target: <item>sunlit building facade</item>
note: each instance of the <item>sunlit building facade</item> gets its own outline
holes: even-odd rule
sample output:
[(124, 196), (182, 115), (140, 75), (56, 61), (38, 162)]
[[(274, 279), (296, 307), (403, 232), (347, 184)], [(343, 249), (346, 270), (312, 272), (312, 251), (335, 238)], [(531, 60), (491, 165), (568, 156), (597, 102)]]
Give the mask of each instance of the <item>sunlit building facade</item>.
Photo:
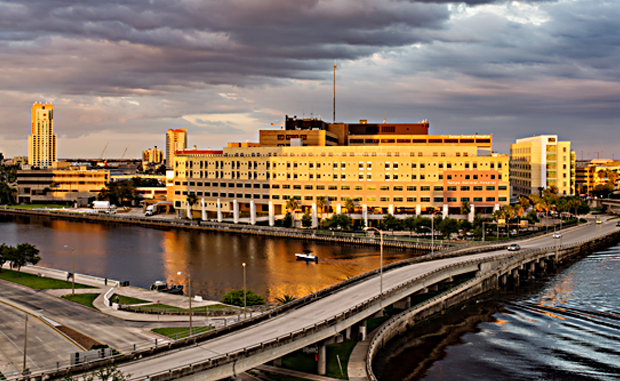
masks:
[(175, 155), (176, 151), (185, 150), (187, 147), (187, 129), (169, 129), (166, 134), (166, 167), (171, 168)]
[(539, 194), (542, 189), (557, 187), (559, 195), (575, 195), (575, 153), (571, 149), (571, 141), (559, 141), (557, 135), (542, 135), (517, 140), (510, 148), (510, 173), (512, 192), (514, 196), (528, 196), (532, 194)]
[(157, 148), (157, 146), (153, 147), (155, 148), (150, 148), (144, 151), (142, 151), (142, 160), (143, 164), (159, 164), (163, 163), (164, 159), (164, 155), (162, 151)]
[[(358, 212), (365, 220), (370, 215), (408, 215), (438, 213), (445, 215), (460, 214), (463, 203), (469, 204), (476, 212), (489, 213), (509, 202), (509, 156), (492, 153), (492, 135), (428, 135), (429, 122), (402, 124), (369, 124), (364, 121), (353, 124), (330, 124), (314, 119), (299, 120), (287, 118), (286, 130), (261, 130), (259, 143), (231, 143), (221, 151), (191, 151), (177, 152), (173, 167), (174, 173), (169, 198), (178, 210), (185, 211), (187, 207), (187, 195), (194, 193), (200, 201), (192, 206), (192, 215), (218, 219), (231, 218), (235, 221), (245, 216), (253, 223), (259, 218), (265, 218), (272, 225), (275, 219), (286, 213), (286, 204), (289, 198), (295, 199), (302, 209), (309, 208), (316, 217), (318, 196), (329, 200), (325, 213)], [(355, 210), (346, 210), (345, 201), (350, 198), (355, 202)]]
[(49, 168), (56, 160), (57, 147), (56, 144), (56, 137), (53, 126), (53, 106), (50, 104), (35, 103), (32, 107), (31, 128), (31, 134), (28, 138), (28, 165), (42, 168)]
[[(583, 194), (588, 194), (598, 185), (606, 184), (610, 180), (607, 175), (611, 172), (620, 173), (620, 162), (612, 159), (595, 159), (591, 160), (578, 160), (576, 166), (576, 188)], [(617, 184), (614, 185), (617, 189)]]
[(17, 172), (18, 203), (76, 202), (79, 198), (89, 198), (96, 197), (101, 190), (110, 179), (110, 173), (106, 170), (92, 170), (85, 167), (67, 167), (63, 169), (21, 170)]

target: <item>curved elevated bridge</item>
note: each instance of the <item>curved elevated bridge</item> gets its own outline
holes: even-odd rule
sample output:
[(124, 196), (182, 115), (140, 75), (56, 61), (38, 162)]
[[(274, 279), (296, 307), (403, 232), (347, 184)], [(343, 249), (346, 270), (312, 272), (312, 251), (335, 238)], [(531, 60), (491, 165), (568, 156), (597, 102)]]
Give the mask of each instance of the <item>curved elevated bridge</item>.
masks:
[[(254, 318), (199, 336), (167, 345), (117, 356), (115, 360), (123, 372), (132, 374), (132, 380), (165, 381), (175, 379), (192, 381), (221, 379), (232, 376), (312, 344), (319, 344), (319, 374), (325, 370), (325, 344), (331, 342), (344, 331), (347, 336), (365, 336), (365, 320), (380, 312), (388, 305), (397, 304), (405, 308), (409, 307), (413, 295), (435, 289), (443, 282), (451, 282), (456, 276), (470, 276), (474, 278), (452, 290), (447, 298), (435, 297), (426, 310), (417, 312), (431, 314), (502, 284), (509, 276), (518, 281), (520, 273), (560, 261), (565, 256), (573, 255), (580, 251), (618, 239), (620, 232), (615, 220), (599, 224), (591, 223), (571, 228), (563, 232), (561, 239), (553, 239), (550, 234), (520, 241), (521, 251), (511, 252), (505, 250), (505, 244), (498, 246), (489, 245), (439, 253), (433, 258), (425, 256), (393, 264), (385, 268), (381, 296), (378, 270), (348, 280)], [(62, 377), (68, 370), (30, 375), (31, 379)], [(97, 368), (105, 362), (80, 365), (72, 369), (73, 373)]]

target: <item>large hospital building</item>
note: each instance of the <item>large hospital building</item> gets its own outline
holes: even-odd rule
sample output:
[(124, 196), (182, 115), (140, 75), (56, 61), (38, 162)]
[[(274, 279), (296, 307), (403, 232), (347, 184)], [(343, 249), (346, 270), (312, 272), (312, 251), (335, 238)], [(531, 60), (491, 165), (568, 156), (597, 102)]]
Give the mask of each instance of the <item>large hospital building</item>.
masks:
[(317, 197), (324, 196), (329, 202), (326, 213), (352, 212), (345, 209), (345, 200), (350, 198), (356, 202), (356, 212), (364, 216), (389, 213), (394, 215), (440, 213), (445, 216), (461, 214), (461, 207), (465, 201), (478, 213), (488, 213), (509, 203), (509, 156), (493, 153), (492, 135), (429, 135), (429, 122), (394, 124), (387, 123), (373, 124), (362, 121), (353, 124), (329, 123), (316, 119), (299, 119), (287, 117), (283, 130), (260, 130), (258, 143), (230, 143), (222, 151), (186, 150), (176, 152), (168, 180), (168, 195), (180, 213), (186, 213), (187, 195), (194, 193), (199, 201), (191, 207), (193, 217), (225, 219), (249, 218), (253, 224), (260, 217), (272, 224), (276, 218), (286, 213), (286, 203), (289, 198), (296, 199), (301, 208), (311, 208), (315, 214)]

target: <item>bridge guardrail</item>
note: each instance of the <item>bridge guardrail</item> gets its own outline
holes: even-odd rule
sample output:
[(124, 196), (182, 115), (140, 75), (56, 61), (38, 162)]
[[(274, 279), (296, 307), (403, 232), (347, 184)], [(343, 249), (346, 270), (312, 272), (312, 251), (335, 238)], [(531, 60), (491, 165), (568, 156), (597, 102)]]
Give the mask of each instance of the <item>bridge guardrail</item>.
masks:
[[(422, 311), (432, 305), (440, 299), (445, 299), (458, 294), (463, 290), (467, 288), (473, 283), (477, 283), (483, 281), (487, 278), (496, 274), (498, 271), (494, 269), (461, 284), (456, 287), (416, 305), (399, 314), (394, 316), (387, 321), (383, 323), (371, 341), (366, 356), (366, 369), (368, 377), (373, 381), (378, 381), (372, 368), (372, 360), (378, 349), (379, 341), (383, 346), (385, 332), (394, 324), (398, 324), (402, 321), (404, 316), (415, 316), (415, 311)], [(587, 241), (582, 241), (567, 245), (560, 245), (536, 249), (527, 250), (515, 256), (511, 253), (506, 253), (491, 257), (489, 261), (500, 259), (505, 259), (500, 265), (505, 269), (513, 268), (525, 260), (539, 258), (541, 253), (546, 256), (555, 255), (561, 251), (576, 249), (580, 249), (586, 244), (591, 245), (598, 241), (604, 241), (611, 237), (618, 235), (618, 232), (611, 232)]]

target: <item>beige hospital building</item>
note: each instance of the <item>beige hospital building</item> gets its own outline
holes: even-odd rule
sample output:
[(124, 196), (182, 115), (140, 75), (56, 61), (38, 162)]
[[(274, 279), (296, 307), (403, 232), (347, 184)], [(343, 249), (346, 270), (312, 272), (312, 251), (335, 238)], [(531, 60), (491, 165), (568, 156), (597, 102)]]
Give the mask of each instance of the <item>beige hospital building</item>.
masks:
[[(173, 201), (179, 213), (196, 218), (239, 221), (244, 219), (248, 222), (267, 221), (271, 225), (286, 212), (286, 203), (289, 198), (296, 199), (301, 208), (312, 210), (314, 226), (319, 212), (316, 205), (317, 197), (326, 197), (329, 203), (322, 217), (334, 213), (356, 213), (368, 223), (368, 219), (377, 219), (388, 213), (399, 216), (440, 213), (444, 216), (460, 214), (461, 204), (468, 203), (471, 207), (470, 219), (475, 213), (488, 213), (509, 203), (509, 156), (493, 153), (492, 135), (429, 135), (429, 122), (393, 124), (389, 123), (372, 124), (362, 121), (353, 124), (329, 123), (316, 119), (287, 118), (283, 130), (260, 130), (258, 143), (231, 143), (219, 151), (187, 150), (177, 152), (167, 179), (168, 199)], [(187, 195), (196, 194), (198, 201), (188, 214)], [(345, 201), (349, 198), (355, 201), (356, 207), (353, 211), (345, 210)]]

